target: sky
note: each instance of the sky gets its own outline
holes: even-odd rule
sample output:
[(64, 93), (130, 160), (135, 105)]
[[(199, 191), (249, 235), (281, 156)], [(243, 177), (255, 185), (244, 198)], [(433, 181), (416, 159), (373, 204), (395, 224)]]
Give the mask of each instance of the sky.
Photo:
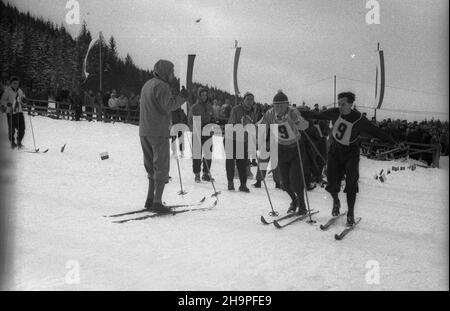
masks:
[[(80, 21), (85, 20), (92, 35), (101, 31), (106, 39), (113, 35), (117, 42), (119, 54), (124, 57), (128, 52), (139, 67), (150, 70), (158, 59), (168, 59), (175, 63), (176, 75), (180, 75), (180, 69), (188, 54), (196, 54), (193, 79), (198, 82), (230, 91), (232, 66), (232, 54), (236, 39), (242, 49), (239, 64), (238, 83), (241, 94), (249, 91), (253, 93), (257, 102), (270, 103), (278, 90), (283, 90), (292, 103), (301, 104), (303, 100), (310, 106), (317, 102), (320, 106), (333, 104), (334, 98), (334, 74), (336, 78), (337, 92), (354, 91), (357, 98), (355, 105), (372, 116), (373, 110), (366, 107), (375, 107), (375, 71), (377, 63), (377, 42), (385, 53), (386, 79), (386, 90), (383, 106), (376, 116), (414, 119), (437, 118), (448, 120), (448, 57), (448, 30), (449, 4), (447, 0), (378, 0), (380, 11), (380, 24), (367, 24), (366, 17), (372, 7), (366, 8), (367, 0), (253, 0), (193, 1), (169, 0), (160, 1), (146, 0), (78, 0), (80, 7)], [(66, 20), (66, 0), (6, 0), (22, 10), (64, 26), (74, 37), (79, 33), (80, 25), (67, 25)], [(415, 113), (401, 113), (406, 110)]]

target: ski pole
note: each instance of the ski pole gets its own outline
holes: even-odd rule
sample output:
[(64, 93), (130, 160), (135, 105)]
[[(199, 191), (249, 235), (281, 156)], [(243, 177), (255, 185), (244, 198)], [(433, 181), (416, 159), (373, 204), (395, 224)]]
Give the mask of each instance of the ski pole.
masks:
[[(266, 186), (265, 175), (263, 179), (262, 179), (269, 202), (271, 208), (271, 212), (269, 212), (269, 215), (273, 217), (275, 217), (279, 215), (279, 213), (278, 212), (274, 210), (273, 206), (268, 189), (267, 184)], [(262, 176), (261, 170), (260, 169), (260, 165), (259, 158), (260, 157), (256, 156), (258, 170)]]
[(304, 133), (308, 140), (311, 144), (313, 148), (324, 163), (325, 165), (327, 162), (325, 158), (320, 152), (317, 147), (309, 136), (306, 132), (307, 131), (302, 131), (302, 133)]
[(297, 150), (299, 155), (300, 164), (302, 179), (304, 187), (304, 191), (307, 205), (309, 217), (309, 219), (307, 222), (311, 224), (316, 222), (317, 221), (313, 221), (311, 217), (311, 213), (308, 196), (306, 188), (306, 183), (305, 179), (303, 166), (301, 152), (299, 144), (299, 140), (296, 141), (297, 146)]
[(187, 192), (183, 190), (182, 179), (180, 169), (179, 160), (178, 156), (176, 157), (178, 172), (180, 182), (180, 186), (181, 190), (177, 193), (180, 195), (184, 195), (188, 193)]
[[(220, 190), (218, 193), (216, 190), (212, 176), (209, 166), (206, 159), (203, 161), (204, 165), (206, 164), (210, 179), (210, 181), (212, 185), (214, 192), (211, 196), (212, 197), (216, 197), (220, 194)], [(191, 141), (188, 139), (190, 146), (192, 155), (193, 157), (193, 149)], [(201, 152), (201, 160), (203, 160), (203, 156)], [(192, 139), (194, 139), (194, 136), (192, 131)], [(201, 143), (201, 148), (202, 150), (203, 146)]]
[[(13, 116), (12, 111), (11, 109), (10, 119), (9, 117), (10, 123), (10, 137), (11, 145), (15, 144), (14, 143), (14, 139), (13, 124), (12, 125), (13, 121)], [(7, 116), (8, 118), (8, 113)]]
[(35, 152), (37, 152), (35, 141), (34, 133), (31, 117), (31, 115), (29, 115), (30, 119), (30, 123), (32, 132), (33, 141)]

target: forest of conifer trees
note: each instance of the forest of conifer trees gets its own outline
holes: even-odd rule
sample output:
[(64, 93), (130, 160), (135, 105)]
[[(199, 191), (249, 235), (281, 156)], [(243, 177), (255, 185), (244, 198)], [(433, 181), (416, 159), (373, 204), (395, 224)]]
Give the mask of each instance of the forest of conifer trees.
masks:
[[(74, 40), (62, 25), (58, 27), (51, 22), (36, 18), (27, 13), (21, 13), (15, 8), (0, 1), (0, 56), (1, 62), (0, 73), (3, 81), (12, 75), (21, 76), (23, 88), (44, 91), (54, 94), (63, 89), (69, 90), (76, 88), (91, 89), (95, 91), (99, 89), (99, 40), (89, 54), (87, 71), (91, 74), (86, 80), (82, 72), (82, 64), (92, 36), (84, 22), (78, 36)], [(117, 47), (113, 36), (106, 42), (102, 40), (103, 89), (124, 89), (137, 92), (145, 81), (152, 75), (149, 71), (140, 69), (135, 66), (130, 55), (126, 56), (125, 61), (118, 56)]]
[[(102, 62), (102, 91), (114, 89), (138, 93), (145, 82), (152, 77), (152, 72), (138, 68), (133, 62), (132, 58), (128, 53), (123, 60), (118, 55), (116, 41), (112, 35), (109, 39), (99, 40), (89, 52), (86, 71), (90, 74), (86, 80), (83, 71), (83, 61), (93, 36), (88, 29), (87, 23), (83, 22), (80, 33), (75, 39), (68, 33), (63, 25), (58, 26), (51, 22), (32, 16), (29, 12), (25, 13), (21, 12), (16, 8), (0, 0), (0, 77), (3, 82), (13, 75), (20, 77), (22, 86), (26, 93), (41, 94), (56, 96), (63, 90), (70, 90), (77, 89), (98, 91), (100, 86), (99, 79), (99, 42), (101, 42)], [(222, 102), (227, 98), (233, 99), (231, 95), (215, 87), (210, 87), (212, 97)], [(195, 96), (195, 89), (203, 85), (199, 83), (193, 83)]]

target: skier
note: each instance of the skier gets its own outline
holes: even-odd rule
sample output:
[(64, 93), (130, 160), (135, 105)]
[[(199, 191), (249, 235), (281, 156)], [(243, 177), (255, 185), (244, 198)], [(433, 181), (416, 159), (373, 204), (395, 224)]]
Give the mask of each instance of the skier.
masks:
[[(348, 209), (347, 216), (347, 226), (351, 226), (355, 223), (354, 212), (354, 207), (358, 190), (360, 150), (359, 136), (362, 131), (370, 136), (378, 138), (396, 145), (397, 144), (391, 137), (375, 126), (359, 112), (352, 110), (352, 106), (355, 100), (355, 95), (351, 92), (343, 92), (338, 95), (338, 108), (332, 108), (321, 112), (307, 111), (301, 111), (302, 116), (309, 119), (331, 120), (333, 125), (331, 136), (331, 143), (328, 154), (327, 163), (327, 182), (326, 190), (331, 194), (333, 201), (332, 216), (338, 216), (340, 213), (340, 201), (338, 195), (341, 188), (341, 181), (345, 174), (345, 186), (344, 193), (346, 193)], [(398, 147), (403, 147), (400, 143)]]
[[(206, 125), (214, 122), (214, 114), (212, 106), (208, 99), (208, 89), (201, 87), (199, 87), (198, 92), (197, 102), (191, 108), (189, 115), (189, 126), (193, 131), (193, 116), (201, 116), (201, 130)], [(200, 141), (201, 139), (201, 144), (200, 159), (193, 158), (193, 170), (195, 177), (195, 182), (200, 182), (200, 175), (202, 160), (203, 158), (203, 171), (202, 180), (207, 181), (211, 181), (211, 175), (209, 170), (211, 169), (212, 159), (208, 159), (202, 156), (203, 145), (207, 140), (211, 138), (211, 135), (205, 136), (202, 135)], [(192, 139), (199, 139), (193, 136)]]
[[(22, 140), (25, 134), (25, 122), (24, 118), (22, 105), (25, 99), (25, 95), (23, 91), (19, 88), (20, 81), (18, 77), (12, 77), (10, 80), (10, 86), (6, 87), (2, 95), (1, 100), (1, 110), (7, 113), (7, 118), (9, 139), (11, 144), (11, 148), (13, 149), (17, 146), (20, 150), (23, 147)], [(15, 139), (15, 133), (17, 129), (17, 145)]]
[(260, 123), (266, 125), (266, 131), (270, 130), (270, 124), (278, 124), (278, 165), (280, 173), (282, 188), (288, 193), (292, 200), (287, 213), (294, 213), (298, 207), (298, 215), (305, 215), (307, 212), (304, 197), (304, 186), (303, 179), (301, 174), (304, 174), (301, 169), (300, 162), (300, 156), (298, 151), (302, 152), (302, 159), (306, 159), (303, 151), (304, 147), (297, 148), (297, 143), (300, 143), (301, 139), (300, 131), (304, 130), (310, 125), (301, 115), (297, 109), (289, 107), (288, 97), (281, 91), (278, 92), (273, 99), (273, 107), (265, 113)]
[[(245, 141), (240, 141), (240, 138), (234, 133), (235, 137), (233, 137), (232, 141), (228, 142), (229, 145), (233, 144), (233, 153), (227, 154), (226, 164), (226, 168), (228, 184), (228, 190), (235, 190), (233, 180), (235, 172), (235, 162), (237, 167), (240, 182), (239, 191), (248, 193), (250, 191), (246, 185), (248, 174), (247, 170), (248, 154), (248, 145), (251, 138), (245, 131), (243, 139)], [(244, 127), (249, 124), (255, 124), (258, 120), (259, 115), (254, 102), (254, 95), (247, 91), (244, 95), (242, 103), (233, 107), (230, 116), (228, 123), (233, 125), (240, 124)], [(237, 149), (239, 145), (244, 147), (243, 158), (237, 158)]]
[(171, 210), (162, 204), (162, 196), (165, 184), (169, 180), (170, 157), (170, 144), (169, 139), (170, 135), (171, 113), (182, 105), (186, 100), (187, 94), (182, 92), (175, 98), (172, 94), (170, 86), (174, 79), (174, 64), (166, 60), (159, 60), (154, 66), (154, 77), (145, 83), (141, 90), (140, 103), (139, 135), (144, 156), (144, 164), (148, 177), (149, 182), (147, 198), (144, 206), (150, 211), (160, 213), (167, 213)]

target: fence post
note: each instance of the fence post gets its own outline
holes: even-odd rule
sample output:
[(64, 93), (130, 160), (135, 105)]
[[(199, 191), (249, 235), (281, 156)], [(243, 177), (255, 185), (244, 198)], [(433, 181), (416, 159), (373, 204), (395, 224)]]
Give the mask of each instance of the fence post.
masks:
[(435, 147), (436, 151), (435, 149), (433, 160), (433, 165), (437, 168), (439, 168), (439, 164), (440, 158), (441, 148), (440, 144), (436, 144)]

